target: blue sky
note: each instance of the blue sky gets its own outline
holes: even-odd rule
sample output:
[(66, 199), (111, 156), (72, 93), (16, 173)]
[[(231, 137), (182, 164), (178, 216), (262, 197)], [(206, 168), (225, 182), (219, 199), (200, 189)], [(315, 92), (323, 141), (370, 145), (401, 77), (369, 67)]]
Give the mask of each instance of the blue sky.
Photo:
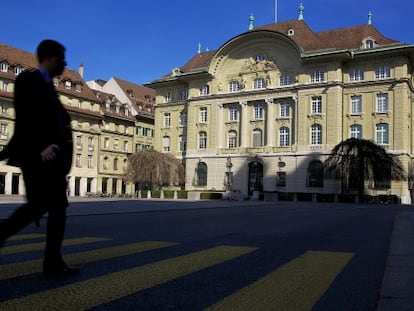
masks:
[[(165, 74), (175, 67), (182, 65), (197, 52), (197, 43), (202, 42), (202, 49), (216, 49), (227, 40), (247, 30), (249, 13), (254, 13), (256, 26), (274, 22), (274, 0), (211, 0), (207, 1), (185, 0), (154, 0), (150, 1), (130, 0), (73, 0), (69, 1), (47, 0), (13, 0), (2, 3), (1, 31), (0, 42), (30, 51), (34, 51), (39, 41), (45, 38), (52, 38), (61, 41), (67, 48), (68, 67), (75, 70), (82, 61), (85, 66), (85, 79), (107, 79), (114, 76), (141, 84), (155, 79)], [(410, 0), (393, 1), (389, 0), (303, 0), (305, 19), (306, 23), (315, 31), (325, 30), (363, 24), (367, 23), (367, 14), (370, 9), (374, 15), (373, 25), (386, 36), (401, 41), (414, 44), (414, 32), (410, 20), (414, 7), (414, 2)], [(300, 0), (278, 0), (279, 14), (279, 22), (297, 18)]]

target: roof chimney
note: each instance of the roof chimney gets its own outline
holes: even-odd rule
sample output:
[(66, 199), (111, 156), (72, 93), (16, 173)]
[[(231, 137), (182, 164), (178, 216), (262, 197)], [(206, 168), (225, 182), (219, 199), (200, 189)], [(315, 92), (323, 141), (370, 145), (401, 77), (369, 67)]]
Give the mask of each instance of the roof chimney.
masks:
[(82, 80), (84, 77), (84, 66), (82, 61), (79, 66), (79, 72), (78, 70), (80, 77), (81, 75)]

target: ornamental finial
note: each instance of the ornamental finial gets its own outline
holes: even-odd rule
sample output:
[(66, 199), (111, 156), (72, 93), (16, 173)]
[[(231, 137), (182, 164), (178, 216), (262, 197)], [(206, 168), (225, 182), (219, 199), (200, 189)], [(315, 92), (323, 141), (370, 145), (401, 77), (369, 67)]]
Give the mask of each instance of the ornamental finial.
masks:
[(305, 8), (304, 7), (301, 1), (299, 8), (299, 15), (298, 20), (304, 20), (304, 15), (303, 13)]

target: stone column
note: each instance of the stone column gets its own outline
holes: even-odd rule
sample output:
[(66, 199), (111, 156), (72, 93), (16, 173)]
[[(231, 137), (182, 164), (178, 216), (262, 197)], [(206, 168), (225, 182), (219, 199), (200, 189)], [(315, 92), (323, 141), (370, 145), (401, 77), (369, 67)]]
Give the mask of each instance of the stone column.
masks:
[(69, 184), (70, 196), (75, 196), (75, 178), (76, 177), (72, 176), (70, 177), (69, 178)]
[(5, 178), (5, 195), (11, 195), (12, 193), (12, 179), (13, 173), (11, 172), (7, 172)]
[(274, 146), (275, 128), (275, 111), (274, 100), (272, 99), (266, 99), (267, 108), (266, 115), (266, 146), (268, 147), (272, 147)]
[(249, 125), (248, 107), (247, 102), (239, 102), (240, 105), (242, 109), (241, 110), (241, 118), (240, 129), (241, 143), (241, 147), (243, 148), (247, 148), (249, 135), (248, 131)]
[(87, 179), (86, 177), (82, 177), (80, 181), (80, 188), (79, 195), (82, 196), (80, 197), (85, 196), (87, 188)]
[(217, 126), (217, 147), (218, 149), (222, 149), (224, 145), (223, 144), (224, 138), (226, 135), (226, 133), (224, 133), (224, 109), (223, 104), (217, 104), (218, 111)]
[(19, 174), (19, 195), (24, 195), (25, 193), (25, 188), (23, 176), (22, 174)]
[(91, 192), (92, 192), (96, 193), (97, 191), (97, 186), (98, 182), (97, 178), (93, 178), (91, 185)]

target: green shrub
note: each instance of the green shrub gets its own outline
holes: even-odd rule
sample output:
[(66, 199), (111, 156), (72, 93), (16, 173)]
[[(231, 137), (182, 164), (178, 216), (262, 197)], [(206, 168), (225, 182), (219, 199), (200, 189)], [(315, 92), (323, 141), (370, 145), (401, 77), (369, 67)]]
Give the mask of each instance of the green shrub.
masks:
[(174, 198), (174, 190), (164, 190), (164, 198), (166, 199), (170, 199)]
[(183, 190), (179, 190), (178, 192), (177, 190), (177, 198), (180, 199), (187, 199), (188, 197), (188, 191)]
[(298, 193), (297, 196), (298, 201), (312, 201), (312, 193)]
[(278, 197), (279, 201), (293, 201), (293, 197), (294, 197), (293, 193), (285, 192), (278, 192)]
[(335, 194), (317, 194), (317, 202), (329, 202), (331, 203), (335, 201)]
[(200, 195), (200, 199), (203, 200), (217, 200), (222, 199), (223, 194), (222, 193), (212, 192), (202, 192)]
[(151, 197), (154, 198), (160, 198), (161, 192), (162, 191), (156, 190), (152, 190), (151, 193)]

